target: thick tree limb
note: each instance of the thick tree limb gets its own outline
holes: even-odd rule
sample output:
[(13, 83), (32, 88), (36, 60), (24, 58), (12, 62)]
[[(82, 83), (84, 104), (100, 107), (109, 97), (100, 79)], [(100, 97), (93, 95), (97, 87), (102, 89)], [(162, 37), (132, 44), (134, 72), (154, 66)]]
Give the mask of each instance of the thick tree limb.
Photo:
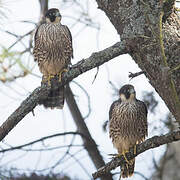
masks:
[[(92, 54), (89, 58), (85, 59), (82, 60), (71, 68), (68, 72), (64, 73), (64, 75), (62, 79), (62, 83), (59, 85), (61, 86), (67, 83), (81, 74), (89, 70), (101, 65), (118, 56), (129, 52), (127, 50), (126, 48), (123, 43), (124, 42), (118, 42), (112, 46), (101, 51)], [(42, 99), (46, 99), (48, 95), (50, 88), (46, 85), (42, 85), (42, 86), (35, 89), (21, 104), (8, 118), (1, 126), (0, 129), (0, 141), (21, 121), (28, 113), (33, 111), (33, 110), (38, 104)]]
[[(130, 152), (126, 153), (126, 156), (129, 161), (138, 155), (150, 149), (158, 147), (165, 144), (172, 143), (172, 142), (180, 140), (180, 130), (177, 131), (174, 131), (161, 136), (155, 136), (149, 139), (148, 139), (142, 143), (138, 145), (137, 146), (135, 155), (134, 152), (134, 148), (132, 148), (131, 147)], [(120, 166), (126, 162), (123, 156), (119, 157), (121, 158), (117, 158), (117, 157), (112, 160), (104, 166), (99, 169), (98, 170), (98, 171), (92, 174), (93, 178), (95, 179), (105, 174), (119, 166)]]
[(47, 12), (48, 8), (48, 1), (50, 0), (39, 0), (40, 8), (40, 17), (39, 24), (40, 24), (45, 20), (44, 16), (45, 18), (45, 13)]

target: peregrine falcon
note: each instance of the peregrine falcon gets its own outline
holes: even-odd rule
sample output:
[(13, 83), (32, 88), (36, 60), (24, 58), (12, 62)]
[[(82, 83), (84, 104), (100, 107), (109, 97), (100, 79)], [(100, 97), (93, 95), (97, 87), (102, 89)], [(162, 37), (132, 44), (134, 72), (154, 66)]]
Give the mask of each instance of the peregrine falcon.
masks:
[[(57, 89), (58, 84), (61, 80), (61, 76), (62, 72), (67, 71), (67, 67), (71, 62), (71, 58), (73, 58), (72, 37), (70, 32), (67, 26), (61, 24), (61, 15), (58, 9), (54, 8), (49, 9), (45, 15), (46, 22), (38, 27), (35, 33), (35, 45), (33, 51), (34, 58), (38, 63), (39, 68), (42, 74), (43, 74), (43, 78), (42, 83), (48, 83), (49, 86), (51, 86), (51, 89), (47, 99), (46, 99), (39, 103), (42, 104), (47, 108), (48, 107), (54, 108), (54, 107), (62, 109), (64, 105), (64, 87), (62, 87)], [(50, 81), (55, 77), (56, 81)]]
[(135, 163), (135, 159), (130, 160), (132, 161), (127, 161), (126, 156), (125, 158), (125, 153), (129, 151), (129, 149), (133, 147), (136, 148), (136, 144), (143, 142), (148, 133), (147, 130), (147, 109), (145, 103), (137, 99), (136, 98), (136, 94), (135, 90), (133, 86), (129, 84), (126, 85), (125, 85), (119, 90), (119, 94), (120, 98), (111, 105), (109, 113), (109, 134), (111, 139), (112, 137), (112, 142), (114, 146), (117, 150), (118, 151), (118, 155), (123, 155), (127, 162), (126, 164), (121, 166), (121, 175), (124, 179), (133, 175)]

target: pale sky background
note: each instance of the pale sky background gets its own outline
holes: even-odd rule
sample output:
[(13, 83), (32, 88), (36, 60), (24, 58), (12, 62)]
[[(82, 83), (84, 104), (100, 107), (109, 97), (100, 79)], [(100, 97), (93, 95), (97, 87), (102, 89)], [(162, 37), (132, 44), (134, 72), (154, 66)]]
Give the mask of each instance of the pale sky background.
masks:
[[(85, 121), (103, 156), (107, 163), (111, 158), (107, 154), (117, 153), (113, 147), (108, 134), (103, 132), (102, 127), (103, 123), (108, 119), (109, 108), (113, 101), (118, 98), (108, 81), (109, 79), (119, 89), (123, 84), (130, 83), (134, 85), (136, 90), (138, 99), (142, 99), (142, 91), (155, 91), (148, 82), (144, 75), (137, 77), (130, 81), (128, 77), (129, 72), (136, 72), (141, 71), (129, 55), (123, 55), (114, 59), (100, 67), (97, 78), (93, 84), (92, 83), (97, 70), (94, 69), (83, 74), (74, 80), (86, 89), (90, 96), (91, 108), (91, 114)], [(100, 27), (99, 32), (96, 28), (87, 27), (83, 30), (84, 24), (79, 23), (73, 26), (74, 20), (68, 17), (77, 18), (81, 9), (71, 5), (71, 1), (69, 0), (66, 6), (61, 6), (58, 0), (51, 0), (49, 8), (55, 7), (60, 9), (63, 18), (62, 23), (68, 25), (72, 33), (73, 39), (74, 55), (73, 64), (84, 58), (88, 57), (93, 53), (110, 46), (119, 41), (119, 37), (116, 31), (108, 19), (102, 11), (97, 9), (97, 4), (93, 1), (89, 1), (88, 10), (89, 15)], [(3, 142), (15, 146), (20, 145), (35, 140), (39, 138), (57, 133), (62, 133), (68, 131), (77, 131), (66, 104), (63, 110), (53, 110), (45, 109), (41, 106), (34, 108), (35, 116), (30, 113), (7, 135)], [(0, 25), (0, 30), (6, 30), (21, 35), (34, 28), (33, 24), (19, 22), (24, 20), (38, 22), (39, 14), (39, 1), (35, 0), (4, 0), (5, 7), (8, 9), (7, 13), (8, 19), (5, 18)], [(40, 85), (41, 79), (29, 74), (27, 77), (19, 79), (12, 83), (0, 84), (0, 115), (1, 113), (0, 123), (2, 124), (8, 117), (33, 90)], [(22, 169), (22, 171), (28, 172), (35, 169), (41, 170), (50, 166), (64, 155), (67, 148), (63, 148), (50, 152), (29, 152), (15, 151), (5, 154), (1, 159), (0, 167), (6, 168), (11, 167)], [(160, 97), (156, 94), (157, 98), (160, 102), (155, 115), (148, 116), (148, 121), (150, 125), (149, 130), (149, 137), (167, 132), (167, 129), (164, 129), (163, 124), (159, 119), (164, 119), (167, 114), (167, 109)], [(150, 150), (140, 155), (136, 159), (136, 166), (135, 171), (141, 172), (148, 178), (153, 170), (151, 157), (153, 153), (157, 161), (163, 151), (163, 146), (154, 150)], [(72, 158), (68, 157), (54, 171), (66, 173), (72, 177), (77, 177), (84, 180), (90, 179), (86, 172)], [(90, 176), (96, 169), (85, 151), (78, 153), (83, 147), (75, 147), (69, 152), (77, 153), (76, 157), (87, 170)], [(84, 116), (88, 113), (88, 109), (87, 99), (83, 92), (73, 81), (71, 85), (80, 109)], [(61, 146), (67, 145), (71, 142), (72, 136), (54, 138), (45, 142), (46, 147)], [(1, 46), (9, 47), (16, 40), (11, 36), (0, 31)], [(25, 55), (22, 60), (27, 65), (30, 61), (30, 67), (35, 66), (33, 73), (41, 77), (38, 67), (33, 61), (33, 57)], [(23, 46), (19, 44), (10, 50), (18, 50), (22, 51)], [(73, 144), (81, 144), (81, 138), (77, 136)], [(130, 179), (139, 180), (143, 179), (139, 176), (135, 175)], [(32, 147), (37, 148), (42, 147), (40, 143)], [(85, 10), (87, 7), (86, 1), (83, 1)], [(5, 145), (1, 143), (2, 147), (7, 147)], [(152, 131), (156, 126), (156, 131)], [(119, 168), (115, 171), (119, 173)], [(24, 40), (26, 44), (28, 39)], [(13, 73), (17, 71), (16, 68)]]

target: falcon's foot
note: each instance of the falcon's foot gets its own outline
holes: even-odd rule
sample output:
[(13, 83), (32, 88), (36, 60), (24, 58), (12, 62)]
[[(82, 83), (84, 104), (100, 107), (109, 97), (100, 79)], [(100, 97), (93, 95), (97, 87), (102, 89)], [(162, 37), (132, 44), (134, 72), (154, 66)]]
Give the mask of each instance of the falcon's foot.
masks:
[[(124, 155), (130, 151), (125, 150), (127, 151), (123, 151), (122, 154), (108, 154), (113, 157), (118, 157), (119, 159), (122, 155), (123, 156), (127, 164), (132, 165), (133, 161), (127, 159), (126, 155)], [(136, 154), (136, 144), (134, 147), (134, 154)]]
[(48, 80), (47, 78), (48, 84), (49, 87), (51, 84), (51, 79), (55, 77), (55, 75), (48, 75)]
[(132, 165), (131, 160), (129, 161), (126, 156), (125, 154), (130, 151), (126, 151), (126, 150), (122, 152), (123, 153), (118, 156), (121, 156), (122, 155), (127, 163), (127, 164)]
[(133, 152), (135, 156), (137, 150), (137, 146), (135, 144), (134, 146), (134, 152)]
[[(129, 152), (130, 151), (123, 151), (122, 154), (108, 154), (113, 157), (118, 157), (119, 159), (122, 155), (123, 156), (127, 164), (131, 165), (131, 163), (132, 165), (131, 160), (128, 160), (125, 154)], [(134, 152), (136, 152), (136, 149), (134, 149)]]
[(119, 157), (118, 154), (107, 154), (110, 156), (115, 157)]
[(43, 76), (42, 82), (44, 83), (48, 82), (48, 86), (52, 85), (51, 84), (51, 79), (55, 77), (55, 75), (48, 74), (50, 75), (46, 76)]
[(62, 73), (64, 72), (68, 72), (68, 69), (63, 69), (58, 73), (59, 77), (59, 82), (61, 82), (62, 78)]

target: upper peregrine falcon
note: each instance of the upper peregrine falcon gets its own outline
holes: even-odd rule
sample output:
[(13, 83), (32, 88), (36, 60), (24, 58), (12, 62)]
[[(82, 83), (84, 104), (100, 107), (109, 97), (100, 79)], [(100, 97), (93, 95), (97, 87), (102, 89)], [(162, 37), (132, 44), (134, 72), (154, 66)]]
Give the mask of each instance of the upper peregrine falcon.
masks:
[(45, 15), (46, 22), (38, 27), (35, 34), (35, 45), (33, 51), (34, 58), (38, 63), (39, 68), (41, 72), (43, 75), (43, 81), (41, 82), (48, 82), (49, 85), (51, 85), (51, 91), (50, 92), (47, 99), (41, 102), (45, 107), (49, 107), (53, 108), (54, 107), (63, 108), (64, 102), (64, 87), (62, 87), (58, 89), (53, 89), (57, 86), (58, 80), (54, 82), (51, 84), (51, 78), (55, 76), (59, 76), (59, 81), (61, 81), (61, 75), (63, 71), (66, 71), (66, 69), (71, 62), (71, 58), (73, 57), (72, 38), (71, 34), (67, 26), (61, 24), (61, 15), (58, 9), (54, 8), (50, 9), (49, 9)]
[[(133, 86), (129, 84), (126, 84), (128, 85), (124, 85), (119, 91), (119, 94), (120, 98), (111, 105), (109, 113), (109, 121), (110, 119), (109, 130), (110, 138), (112, 138), (112, 141), (114, 146), (117, 150), (119, 155), (124, 155), (125, 159), (127, 159), (126, 158), (124, 154), (129, 151), (130, 148), (132, 147), (136, 148), (136, 145), (144, 140), (148, 133), (147, 130), (147, 109), (145, 103), (141, 101), (136, 99), (136, 94), (135, 90)], [(124, 178), (129, 177), (133, 175), (135, 163), (135, 158), (125, 164), (125, 165), (121, 166), (121, 176)]]

